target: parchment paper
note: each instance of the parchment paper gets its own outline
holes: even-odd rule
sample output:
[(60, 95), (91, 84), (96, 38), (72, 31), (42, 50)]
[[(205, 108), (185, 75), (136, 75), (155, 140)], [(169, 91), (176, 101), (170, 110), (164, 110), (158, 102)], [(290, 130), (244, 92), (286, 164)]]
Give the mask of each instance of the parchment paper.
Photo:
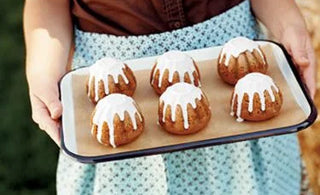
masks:
[(140, 107), (145, 118), (145, 129), (143, 134), (137, 139), (131, 143), (117, 148), (107, 147), (100, 144), (91, 136), (90, 129), (90, 116), (95, 106), (89, 100), (85, 91), (85, 83), (88, 76), (73, 75), (72, 82), (73, 89), (74, 111), (76, 135), (76, 140), (78, 155), (89, 156), (96, 156), (144, 149), (184, 143), (242, 134), (292, 125), (301, 122), (306, 118), (305, 114), (296, 102), (291, 92), (276, 63), (271, 51), (271, 47), (264, 47), (269, 65), (268, 75), (272, 77), (282, 91), (284, 102), (280, 114), (276, 117), (270, 120), (261, 122), (247, 122), (237, 123), (234, 117), (230, 116), (230, 100), (233, 87), (223, 82), (217, 74), (217, 70), (216, 59), (207, 61), (197, 62), (200, 71), (202, 84), (202, 89), (208, 98), (212, 109), (212, 117), (207, 127), (196, 134), (183, 136), (179, 135), (173, 135), (164, 131), (157, 125), (158, 97), (151, 87), (149, 83), (150, 70), (136, 71), (135, 74), (137, 81), (137, 89), (133, 97)]

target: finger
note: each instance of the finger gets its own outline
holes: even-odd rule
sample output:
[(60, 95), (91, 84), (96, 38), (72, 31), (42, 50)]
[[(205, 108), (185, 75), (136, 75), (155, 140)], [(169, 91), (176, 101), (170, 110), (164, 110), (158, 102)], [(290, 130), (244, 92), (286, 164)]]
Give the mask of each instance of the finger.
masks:
[(56, 87), (51, 88), (53, 89), (46, 90), (48, 89), (42, 91), (44, 92), (39, 93), (39, 97), (41, 100), (47, 107), (50, 113), (51, 118), (54, 119), (58, 119), (62, 114), (62, 105), (59, 99), (59, 95), (58, 88)]
[(289, 35), (282, 40), (282, 42), (290, 55), (291, 55), (295, 63), (302, 68), (303, 68), (307, 67), (310, 63), (308, 56), (308, 52), (307, 47), (309, 42), (308, 35), (309, 34), (304, 35), (304, 33), (299, 35), (297, 39), (297, 37), (295, 33), (290, 33)]
[(30, 99), (32, 110), (32, 117), (33, 121), (37, 123), (38, 125), (40, 121), (42, 116), (39, 113), (38, 115), (38, 110), (41, 109), (46, 108), (45, 104), (35, 96), (34, 95), (30, 93)]
[(41, 116), (38, 124), (39, 124), (40, 129), (44, 130), (59, 147), (60, 147), (60, 139), (59, 126), (60, 128), (59, 122), (54, 120), (50, 117), (48, 112), (47, 110), (42, 108), (36, 112), (36, 115), (40, 115)]
[(32, 108), (32, 117), (35, 122), (38, 123), (40, 129), (44, 130), (55, 142), (59, 147), (60, 145), (60, 132), (59, 134), (60, 123), (57, 121), (50, 118), (49, 113), (46, 107), (43, 102), (36, 97), (32, 95), (30, 95), (31, 104)]
[(312, 49), (308, 49), (308, 57), (310, 62), (311, 62), (309, 66), (303, 71), (303, 74), (310, 92), (310, 94), (312, 98), (313, 99), (315, 95), (316, 91), (316, 62), (314, 52), (311, 46), (309, 47)]
[(296, 64), (302, 68), (303, 68), (307, 67), (310, 63), (309, 58), (308, 60), (308, 55), (307, 50), (305, 46), (300, 46), (297, 44), (293, 44), (291, 50), (292, 56)]
[(308, 66), (304, 72), (304, 74), (303, 74), (306, 79), (304, 80), (306, 80), (306, 84), (309, 90), (311, 98), (314, 99), (314, 98), (316, 91), (316, 80), (313, 72), (311, 67), (309, 68)]
[(60, 141), (59, 122), (56, 121), (52, 119), (47, 115), (46, 117), (43, 117), (39, 124), (39, 127), (43, 127), (42, 128), (50, 137), (60, 148)]

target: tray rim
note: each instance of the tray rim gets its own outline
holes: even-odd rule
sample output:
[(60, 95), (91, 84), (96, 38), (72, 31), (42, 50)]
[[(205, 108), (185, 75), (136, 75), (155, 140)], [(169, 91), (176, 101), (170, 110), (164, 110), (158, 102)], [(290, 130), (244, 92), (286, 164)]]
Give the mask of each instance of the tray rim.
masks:
[[(234, 135), (216, 138), (171, 145), (164, 146), (153, 148), (111, 154), (94, 156), (85, 156), (73, 153), (66, 147), (64, 139), (64, 134), (62, 124), (60, 127), (61, 147), (64, 152), (78, 161), (82, 163), (86, 163), (93, 164), (103, 162), (132, 158), (167, 153), (199, 148), (224, 144), (232, 143), (266, 137), (282, 135), (286, 134), (295, 133), (307, 128), (314, 123), (318, 115), (316, 107), (310, 96), (309, 91), (305, 83), (300, 76), (300, 72), (292, 61), (291, 57), (283, 45), (277, 42), (271, 40), (263, 39), (253, 39), (256, 41), (268, 42), (277, 46), (281, 49), (285, 57), (288, 62), (289, 66), (295, 77), (298, 83), (301, 90), (307, 101), (310, 108), (310, 113), (308, 117), (303, 121), (297, 124), (288, 126), (271, 129), (264, 130), (257, 132), (253, 132), (244, 134)], [(60, 98), (61, 101), (61, 83), (64, 78), (69, 74), (75, 71), (85, 67), (82, 67), (66, 72), (58, 83)]]

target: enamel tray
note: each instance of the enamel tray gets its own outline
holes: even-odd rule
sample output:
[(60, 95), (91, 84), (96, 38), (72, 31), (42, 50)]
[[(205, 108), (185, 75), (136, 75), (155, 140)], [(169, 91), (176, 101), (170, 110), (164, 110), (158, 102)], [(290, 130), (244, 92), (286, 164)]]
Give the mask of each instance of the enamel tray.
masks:
[[(114, 151), (112, 147), (99, 148), (99, 145), (78, 147), (88, 143), (83, 142), (77, 136), (77, 124), (76, 120), (77, 114), (74, 110), (75, 104), (72, 90), (72, 78), (75, 76), (88, 75), (88, 68), (81, 68), (70, 72), (65, 75), (60, 82), (61, 102), (62, 100), (63, 108), (61, 135), (61, 146), (64, 152), (78, 161), (85, 163), (95, 163), (151, 155), (210, 146), (235, 142), (271, 136), (293, 133), (306, 128), (314, 122), (317, 116), (317, 110), (307, 92), (307, 88), (300, 78), (297, 70), (288, 54), (282, 46), (270, 41), (262, 40), (258, 42), (262, 46), (269, 45), (276, 62), (274, 65), (279, 69), (294, 100), (303, 114), (304, 117), (296, 123), (285, 126), (278, 126), (270, 128), (261, 127), (258, 131), (245, 131), (242, 133), (223, 134), (216, 136), (206, 138), (200, 137), (191, 138), (187, 137), (182, 138), (171, 135), (167, 145), (163, 144), (147, 147), (136, 147), (134, 144), (130, 146), (121, 146)], [(189, 55), (197, 62), (215, 59), (218, 57), (221, 47), (212, 47), (204, 49), (196, 50), (184, 52)], [(146, 70), (150, 71), (157, 57), (157, 56), (143, 58), (125, 61), (126, 64), (135, 72)], [(149, 136), (149, 142), (144, 141), (143, 143), (152, 143), (152, 139), (160, 139), (157, 135), (152, 136), (149, 132), (144, 136)], [(234, 126), (225, 126), (220, 130), (224, 131)], [(145, 129), (145, 131), (162, 131), (157, 129)], [(136, 141), (143, 141), (144, 138), (139, 137)], [(149, 114), (158, 114), (156, 110)], [(89, 133), (87, 139), (93, 139)], [(210, 131), (211, 126), (208, 126), (206, 131)], [(86, 130), (90, 133), (90, 128)], [(97, 152), (93, 151), (97, 147)], [(213, 113), (212, 117), (216, 117)], [(87, 119), (88, 124), (90, 119)], [(145, 82), (149, 82), (147, 79)]]

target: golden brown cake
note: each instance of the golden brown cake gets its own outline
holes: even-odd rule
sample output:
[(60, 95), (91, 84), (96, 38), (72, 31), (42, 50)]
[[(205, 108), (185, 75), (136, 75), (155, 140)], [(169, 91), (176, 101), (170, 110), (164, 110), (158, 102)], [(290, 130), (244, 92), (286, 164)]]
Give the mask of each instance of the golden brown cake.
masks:
[(144, 126), (144, 119), (137, 105), (134, 100), (130, 97), (123, 94), (116, 94), (111, 94), (101, 99), (97, 104), (95, 109), (92, 114), (91, 121), (91, 132), (94, 138), (96, 138), (98, 142), (104, 145), (110, 145), (115, 148), (115, 147), (132, 142), (134, 140), (143, 132)]
[(211, 116), (211, 112), (208, 101), (201, 89), (191, 84), (181, 82), (183, 83), (177, 83), (167, 88), (167, 90), (160, 96), (158, 113), (160, 118), (158, 120), (163, 129), (171, 133), (175, 134), (179, 134), (183, 135), (190, 134), (197, 132), (204, 128), (208, 123)]
[(235, 86), (232, 96), (231, 103), (231, 115), (237, 117), (237, 122), (242, 122), (243, 120), (254, 121), (261, 121), (269, 119), (279, 114), (283, 101), (281, 92), (273, 81), (271, 77), (260, 73), (249, 73), (244, 77), (239, 80)]
[(196, 86), (200, 86), (200, 74), (197, 66), (191, 57), (179, 51), (170, 51), (165, 53), (157, 59), (157, 61), (152, 70), (150, 78), (150, 83), (156, 93), (160, 95), (165, 91), (167, 87), (179, 82), (185, 82), (190, 83)]
[(112, 58), (103, 58), (99, 60), (89, 68), (90, 75), (86, 86), (87, 92), (89, 98), (93, 103), (97, 103), (99, 100), (107, 95), (114, 93), (120, 93), (125, 94), (129, 96), (132, 96), (136, 88), (136, 80), (134, 75), (131, 69), (125, 64), (119, 60)]
[(251, 72), (260, 72), (266, 74), (268, 66), (266, 58), (258, 43), (252, 40), (248, 39), (244, 37), (238, 37), (228, 41), (223, 47), (219, 55), (218, 60), (218, 72), (220, 76), (226, 83), (234, 85), (239, 79), (243, 77), (247, 74)]

